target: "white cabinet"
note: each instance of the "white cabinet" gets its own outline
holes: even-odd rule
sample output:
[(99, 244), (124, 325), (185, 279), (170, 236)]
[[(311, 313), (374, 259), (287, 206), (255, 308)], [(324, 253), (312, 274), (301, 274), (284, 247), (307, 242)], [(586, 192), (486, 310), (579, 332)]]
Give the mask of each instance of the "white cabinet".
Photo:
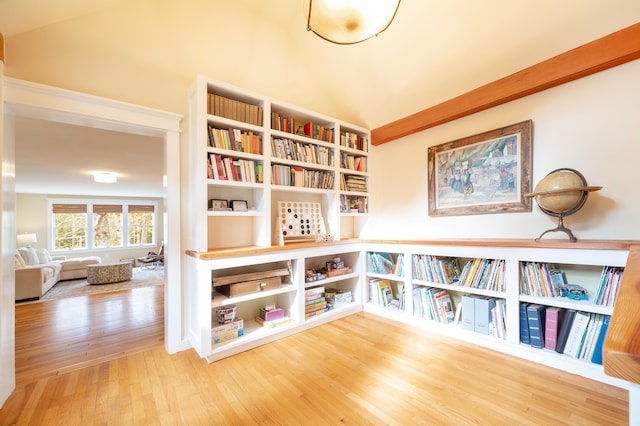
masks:
[[(593, 303), (605, 267), (625, 268), (629, 249), (620, 244), (564, 243), (498, 240), (484, 242), (462, 241), (416, 244), (364, 243), (365, 256), (369, 261), (363, 291), (368, 292), (363, 305), (366, 311), (490, 348), (621, 387), (628, 387), (627, 383), (604, 374), (603, 367), (586, 357), (582, 359), (546, 348), (540, 348), (521, 342), (520, 308), (526, 304), (539, 304), (546, 308), (554, 307), (578, 311), (593, 319), (614, 313), (612, 307)], [(522, 287), (524, 267), (526, 263), (548, 264), (563, 272), (567, 282), (580, 285), (587, 290), (587, 300), (575, 300), (565, 297), (549, 297), (523, 294)], [(423, 271), (427, 256), (432, 256), (432, 261), (451, 259), (457, 262), (460, 273), (469, 264), (486, 265), (485, 272), (479, 267), (476, 272), (479, 279), (472, 281), (439, 279)], [(487, 301), (493, 301), (491, 307), (497, 304), (504, 327), (499, 333), (494, 329), (464, 327), (465, 309), (473, 309), (473, 302), (486, 306)], [(436, 298), (446, 292), (451, 303), (449, 321), (444, 321), (421, 310), (420, 304), (424, 302), (424, 294)], [(389, 306), (372, 295), (381, 281), (389, 281), (393, 297), (401, 299)], [(386, 255), (378, 257), (390, 259), (395, 268), (387, 270), (375, 270), (370, 266), (374, 253)], [(397, 275), (398, 265), (404, 269)], [(438, 272), (436, 262), (431, 266)], [(485, 322), (493, 322), (490, 315)]]
[[(298, 248), (281, 247), (202, 253), (189, 253), (186, 257), (187, 267), (188, 339), (199, 355), (211, 362), (249, 349), (302, 330), (319, 325), (362, 310), (362, 289), (361, 285), (362, 265), (359, 243), (345, 243), (321, 244), (312, 243), (294, 245)], [(224, 278), (262, 275), (285, 270), (287, 275), (279, 275), (279, 284), (261, 290), (259, 286), (235, 296), (220, 290), (222, 286), (215, 287), (216, 282), (228, 282)], [(217, 343), (216, 338), (218, 324), (216, 310), (221, 307), (234, 307), (236, 319), (242, 319), (242, 335), (232, 335)], [(270, 304), (284, 311), (287, 322), (273, 326), (265, 326), (256, 321), (261, 309)], [(339, 258), (350, 270), (337, 275), (325, 274), (310, 282), (306, 278), (310, 270), (319, 270)], [(311, 315), (306, 313), (310, 303), (322, 306)], [(312, 290), (318, 295), (317, 300), (305, 297)], [(242, 287), (247, 282), (240, 280)]]
[(337, 240), (357, 237), (368, 215), (368, 174), (367, 169), (369, 130), (218, 81), (198, 76), (189, 93), (189, 141), (186, 170), (188, 175), (187, 247), (198, 252), (235, 247), (266, 247), (280, 242), (277, 207), (281, 200), (321, 204), (325, 233)]

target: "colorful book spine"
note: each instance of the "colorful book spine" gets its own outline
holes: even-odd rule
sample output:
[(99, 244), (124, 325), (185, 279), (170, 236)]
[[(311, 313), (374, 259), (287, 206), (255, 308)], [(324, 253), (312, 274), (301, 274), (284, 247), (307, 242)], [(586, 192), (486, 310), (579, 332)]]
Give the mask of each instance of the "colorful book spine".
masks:
[(527, 311), (528, 303), (521, 303), (519, 309), (520, 323), (519, 321), (520, 327), (520, 342), (526, 344), (530, 344), (530, 336), (529, 331)]
[(558, 332), (558, 327), (564, 312), (563, 308), (553, 307), (548, 307), (546, 311), (545, 326), (545, 333), (544, 348), (555, 351), (557, 342)]
[(591, 360), (591, 362), (602, 365), (603, 361), (603, 356), (602, 358), (604, 341), (607, 332), (611, 316), (605, 315), (603, 319), (602, 325), (596, 342)]

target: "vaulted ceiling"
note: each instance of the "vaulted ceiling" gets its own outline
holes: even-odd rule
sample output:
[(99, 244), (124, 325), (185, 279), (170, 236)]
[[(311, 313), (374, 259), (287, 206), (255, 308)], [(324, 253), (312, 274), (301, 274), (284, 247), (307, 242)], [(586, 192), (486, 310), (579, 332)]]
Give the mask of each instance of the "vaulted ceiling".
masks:
[[(77, 50), (85, 45), (91, 54), (81, 66), (81, 74), (69, 81), (66, 68), (50, 67), (44, 84), (65, 83), (64, 87), (101, 96), (103, 88), (90, 83), (101, 73), (110, 72), (120, 93), (108, 93), (117, 99), (185, 114), (186, 97), (184, 87), (170, 87), (158, 92), (153, 80), (128, 82), (121, 69), (107, 68), (109, 59), (99, 55), (111, 55), (119, 61), (129, 59), (133, 73), (156, 69), (159, 85), (163, 75), (187, 82), (200, 73), (370, 128), (378, 127), (439, 103), (640, 21), (640, 3), (636, 0), (544, 0), (534, 1), (474, 0), (402, 0), (396, 19), (385, 33), (366, 42), (351, 46), (339, 46), (328, 43), (305, 30), (301, 0), (186, 0), (179, 2), (159, 0), (0, 0), (0, 29), (7, 42), (8, 75), (15, 71), (11, 64), (12, 55), (24, 56), (35, 50), (43, 57), (43, 68), (56, 59), (45, 57), (54, 48), (47, 44), (49, 33), (78, 43)], [(18, 78), (40, 77), (43, 71), (17, 68)], [(82, 58), (67, 57), (76, 67)], [(61, 50), (54, 53), (63, 56), (67, 53)], [(147, 150), (146, 155), (158, 154)]]

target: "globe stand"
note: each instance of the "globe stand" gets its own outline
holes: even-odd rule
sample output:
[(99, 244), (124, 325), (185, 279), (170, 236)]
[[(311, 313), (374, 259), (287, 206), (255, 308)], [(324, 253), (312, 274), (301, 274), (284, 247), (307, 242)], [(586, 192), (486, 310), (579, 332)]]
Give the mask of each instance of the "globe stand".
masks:
[[(539, 241), (544, 235), (550, 232), (565, 232), (571, 241), (576, 243), (577, 239), (573, 234), (571, 230), (565, 227), (563, 221), (564, 217), (575, 213), (582, 208), (588, 198), (589, 192), (600, 190), (602, 186), (588, 186), (586, 179), (581, 173), (574, 169), (566, 168), (561, 168), (553, 171), (546, 176), (536, 187), (536, 192), (524, 195), (527, 197), (535, 197), (537, 203), (541, 211), (546, 214), (553, 217), (558, 217), (558, 227), (543, 232), (535, 241)], [(577, 193), (579, 193), (579, 197), (572, 205), (552, 210), (544, 207), (539, 197), (550, 196), (561, 194)], [(559, 173), (564, 174), (574, 174), (579, 184), (566, 187), (558, 187), (551, 183), (547, 182), (545, 186), (545, 180)]]
[(556, 228), (547, 230), (542, 233), (539, 237), (535, 239), (535, 241), (539, 241), (545, 234), (552, 232), (565, 232), (568, 236), (571, 242), (575, 242), (578, 240), (577, 239), (574, 235), (570, 229), (565, 227), (563, 221), (563, 216), (559, 216), (559, 222), (557, 227)]

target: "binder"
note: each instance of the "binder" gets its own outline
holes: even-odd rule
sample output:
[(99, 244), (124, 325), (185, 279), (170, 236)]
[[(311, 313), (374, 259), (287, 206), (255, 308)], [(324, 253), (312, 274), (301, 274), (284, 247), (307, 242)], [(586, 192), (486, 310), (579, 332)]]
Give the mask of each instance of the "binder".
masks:
[(520, 303), (520, 337), (521, 343), (530, 344), (530, 339), (527, 312), (528, 303)]
[(529, 327), (530, 343), (531, 347), (544, 348), (544, 336), (545, 320), (546, 306), (535, 304), (530, 304), (527, 308), (527, 318)]
[(544, 347), (547, 349), (554, 350), (555, 352), (557, 342), (558, 334), (558, 329), (559, 323), (564, 316), (564, 309), (556, 307), (549, 307), (546, 311), (545, 325), (544, 342)]
[(557, 326), (559, 326), (556, 347), (556, 352), (560, 353), (564, 353), (564, 350), (569, 333), (571, 329), (576, 312), (576, 310), (570, 309), (565, 312), (564, 316)]
[(474, 316), (475, 320), (474, 323), (474, 328), (475, 332), (487, 335), (491, 334), (490, 333), (490, 323), (492, 322), (491, 309), (495, 307), (496, 305), (495, 299), (482, 297), (478, 297), (474, 299)]

